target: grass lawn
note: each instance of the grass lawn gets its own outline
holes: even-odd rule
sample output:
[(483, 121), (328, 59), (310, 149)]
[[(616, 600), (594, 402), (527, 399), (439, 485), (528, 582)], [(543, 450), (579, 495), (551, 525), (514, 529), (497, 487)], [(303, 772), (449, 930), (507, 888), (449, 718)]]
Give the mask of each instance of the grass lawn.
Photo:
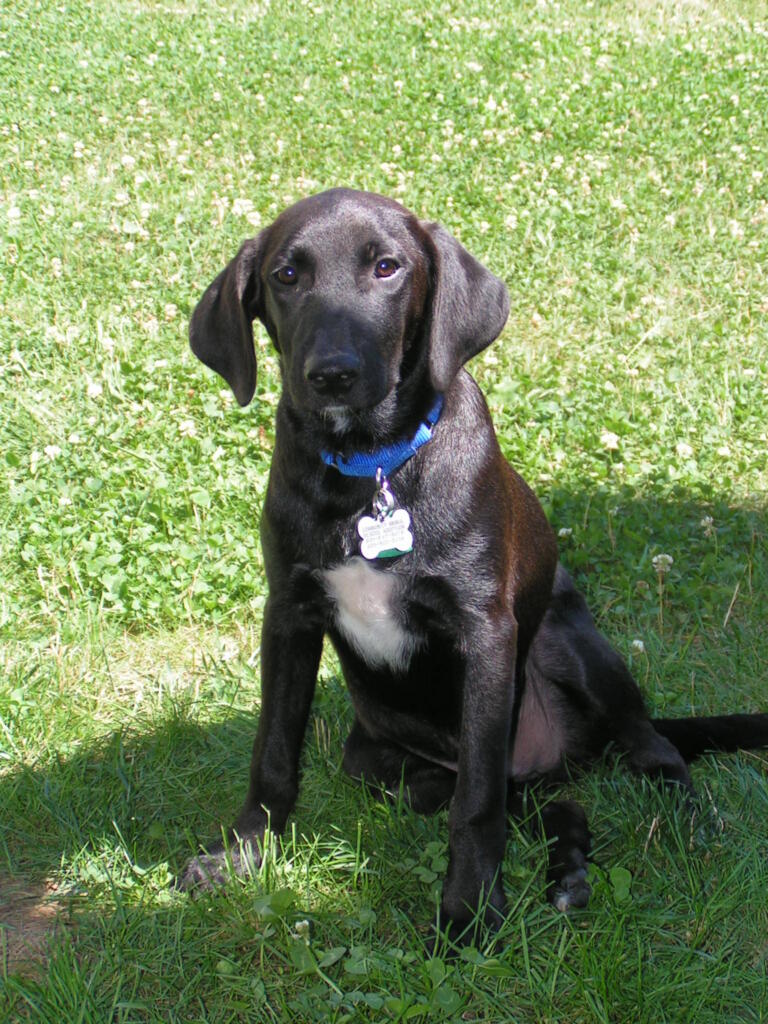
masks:
[[(543, 901), (542, 845), (512, 825), (505, 867), (510, 913), (496, 949), (470, 948), (452, 962), (427, 952), (446, 855), (446, 817), (419, 819), (401, 805), (380, 806), (340, 773), (340, 749), (351, 715), (334, 656), (327, 651), (307, 738), (302, 791), (287, 834), (252, 881), (195, 901), (168, 888), (173, 872), (239, 808), (259, 701), (259, 633), (264, 594), (257, 522), (271, 449), (279, 372), (262, 331), (257, 399), (246, 411), (187, 351), (186, 326), (193, 304), (243, 240), (299, 196), (337, 184), (385, 192), (447, 227), (509, 284), (513, 309), (501, 340), (474, 363), (509, 458), (537, 490), (561, 538), (562, 552), (607, 634), (629, 659), (653, 710), (664, 715), (766, 709), (768, 649), (768, 19), (764, 3), (722, 0), (501, 0), (399, 3), (142, 0), (12, 2), (0, 14), (0, 722), (0, 1020), (46, 1022), (424, 1021), (529, 1022), (755, 1022), (768, 1020), (768, 759), (757, 753), (703, 760), (693, 775), (709, 810), (696, 835), (671, 799), (608, 765), (567, 789), (587, 806), (595, 838), (594, 896), (587, 910), (563, 917)], [(660, 578), (651, 559), (662, 552), (675, 561)]]

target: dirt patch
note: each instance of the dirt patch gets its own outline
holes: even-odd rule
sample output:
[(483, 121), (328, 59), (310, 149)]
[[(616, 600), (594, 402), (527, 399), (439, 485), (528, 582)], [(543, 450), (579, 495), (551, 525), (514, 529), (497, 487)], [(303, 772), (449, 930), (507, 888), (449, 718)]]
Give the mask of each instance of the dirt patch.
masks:
[(50, 941), (63, 925), (66, 917), (65, 909), (53, 886), (45, 883), (33, 885), (22, 879), (0, 874), (0, 956), (8, 973), (28, 973), (45, 966)]

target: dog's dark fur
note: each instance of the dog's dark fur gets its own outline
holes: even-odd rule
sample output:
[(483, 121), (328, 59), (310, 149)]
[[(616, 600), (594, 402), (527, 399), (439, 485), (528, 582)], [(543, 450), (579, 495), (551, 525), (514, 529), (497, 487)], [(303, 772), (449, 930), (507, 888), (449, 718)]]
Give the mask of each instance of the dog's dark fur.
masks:
[[(585, 764), (612, 745), (635, 771), (661, 776), (693, 792), (686, 762), (706, 749), (762, 745), (768, 741), (768, 715), (652, 722), (623, 660), (598, 632), (583, 599), (558, 561), (555, 539), (535, 496), (502, 456), (484, 399), (463, 364), (498, 337), (508, 314), (506, 287), (438, 225), (423, 223), (394, 201), (339, 188), (301, 201), (249, 242), (206, 291), (193, 314), (190, 335), (194, 354), (228, 381), (241, 406), (252, 400), (257, 375), (251, 321), (261, 319), (279, 353), (283, 386), (261, 532), (269, 591), (262, 633), (262, 706), (245, 805), (234, 826), (232, 850), (217, 846), (189, 863), (180, 881), (187, 888), (224, 881), (229, 865), (244, 871), (244, 848), (256, 861), (266, 825), (282, 831), (297, 795), (299, 758), (325, 632), (338, 652), (354, 706), (355, 721), (344, 751), (344, 768), (385, 792), (403, 789), (415, 810), (430, 812), (450, 802), (450, 859), (442, 897), (442, 922), (452, 938), (461, 935), (479, 910), (484, 922), (495, 927), (506, 910), (501, 874), (507, 811), (516, 808), (521, 784), (561, 776), (566, 762)], [(400, 558), (366, 562), (360, 556), (356, 524), (370, 509), (376, 483), (343, 475), (322, 461), (320, 451), (365, 452), (413, 435), (440, 392), (446, 400), (432, 439), (391, 477), (396, 501), (413, 519), (414, 549)], [(548, 803), (540, 821), (550, 843), (547, 879), (549, 896), (560, 908), (586, 904), (589, 834), (584, 814), (575, 803)]]

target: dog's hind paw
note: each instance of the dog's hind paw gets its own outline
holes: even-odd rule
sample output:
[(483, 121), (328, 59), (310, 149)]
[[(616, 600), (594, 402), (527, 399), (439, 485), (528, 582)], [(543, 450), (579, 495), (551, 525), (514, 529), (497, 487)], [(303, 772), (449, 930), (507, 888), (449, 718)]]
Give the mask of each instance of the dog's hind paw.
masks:
[(565, 912), (572, 908), (583, 908), (587, 906), (591, 893), (591, 887), (587, 879), (587, 868), (578, 868), (568, 873), (552, 885), (548, 897), (550, 901), (558, 911)]

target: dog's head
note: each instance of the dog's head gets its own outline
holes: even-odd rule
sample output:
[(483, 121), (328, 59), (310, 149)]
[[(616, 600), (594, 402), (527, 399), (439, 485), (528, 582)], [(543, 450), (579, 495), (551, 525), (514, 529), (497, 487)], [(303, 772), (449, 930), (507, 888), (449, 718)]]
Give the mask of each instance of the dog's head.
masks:
[(440, 226), (422, 222), (396, 202), (377, 195), (336, 188), (295, 203), (255, 238), (244, 243), (236, 257), (205, 291), (191, 318), (190, 339), (193, 353), (228, 382), (241, 406), (251, 401), (257, 378), (251, 321), (260, 318), (279, 353), (285, 391), (294, 408), (343, 424), (346, 419), (380, 407), (410, 380), (425, 378), (436, 392), (445, 392), (462, 365), (498, 337), (509, 312), (505, 284), (488, 271)]

